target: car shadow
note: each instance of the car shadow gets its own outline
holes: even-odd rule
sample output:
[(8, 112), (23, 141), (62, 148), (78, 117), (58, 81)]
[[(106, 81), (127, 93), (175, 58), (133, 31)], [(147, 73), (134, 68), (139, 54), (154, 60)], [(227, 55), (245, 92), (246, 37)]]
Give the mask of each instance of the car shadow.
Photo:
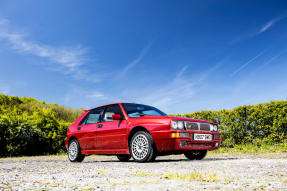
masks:
[(241, 158), (235, 157), (227, 157), (225, 158), (208, 158), (201, 160), (204, 161), (216, 161), (231, 160), (237, 160)]
[[(202, 162), (213, 161), (218, 161), (233, 160), (237, 160), (241, 158), (233, 157), (228, 157), (226, 158), (208, 158), (201, 160), (196, 160), (180, 159), (155, 159), (157, 160), (150, 162), (146, 162), (149, 163), (160, 163), (177, 162), (189, 162), (198, 161)], [(85, 163), (93, 163), (97, 162), (106, 163), (116, 163), (114, 162), (123, 163), (138, 163), (133, 160), (128, 161), (126, 162), (122, 162), (116, 159), (114, 160), (99, 160), (85, 161)]]

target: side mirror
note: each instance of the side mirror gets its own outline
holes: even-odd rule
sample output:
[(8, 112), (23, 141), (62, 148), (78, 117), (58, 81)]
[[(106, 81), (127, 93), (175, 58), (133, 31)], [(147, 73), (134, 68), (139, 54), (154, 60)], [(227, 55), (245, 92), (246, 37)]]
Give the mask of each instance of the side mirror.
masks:
[(112, 115), (112, 120), (121, 120), (122, 118), (120, 114), (116, 114)]

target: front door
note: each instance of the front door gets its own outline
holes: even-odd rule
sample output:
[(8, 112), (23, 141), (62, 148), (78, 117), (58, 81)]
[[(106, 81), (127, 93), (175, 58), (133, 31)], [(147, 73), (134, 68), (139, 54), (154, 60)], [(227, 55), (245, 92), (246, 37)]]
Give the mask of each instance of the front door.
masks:
[(104, 113), (103, 113), (101, 122), (98, 124), (97, 133), (97, 145), (96, 143), (97, 150), (121, 149), (125, 149), (128, 148), (127, 133), (127, 121), (123, 119), (123, 120), (114, 120), (112, 119), (112, 115), (116, 114), (120, 114), (123, 118), (123, 113), (119, 105), (117, 104), (113, 104), (115, 105), (110, 105), (106, 107)]
[(77, 128), (79, 132), (79, 136), (78, 139), (82, 150), (91, 150), (96, 149), (97, 129), (99, 123), (104, 110), (104, 108), (96, 108), (98, 109), (91, 110), (80, 123)]

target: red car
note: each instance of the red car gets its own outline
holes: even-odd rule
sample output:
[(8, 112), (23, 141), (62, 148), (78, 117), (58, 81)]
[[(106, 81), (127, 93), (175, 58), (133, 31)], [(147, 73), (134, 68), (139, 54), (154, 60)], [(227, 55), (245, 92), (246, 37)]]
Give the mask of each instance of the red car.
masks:
[(86, 155), (95, 154), (117, 155), (119, 161), (128, 161), (131, 157), (138, 162), (146, 162), (155, 160), (156, 156), (171, 154), (184, 154), (189, 160), (200, 160), (204, 158), (208, 150), (218, 149), (221, 142), (221, 134), (219, 133), (217, 124), (201, 120), (168, 116), (164, 113), (156, 108), (146, 105), (130, 103), (117, 103), (99, 107), (89, 110), (84, 110), (83, 114), (68, 128), (65, 144), (68, 151), (68, 157), (71, 162), (82, 162)]

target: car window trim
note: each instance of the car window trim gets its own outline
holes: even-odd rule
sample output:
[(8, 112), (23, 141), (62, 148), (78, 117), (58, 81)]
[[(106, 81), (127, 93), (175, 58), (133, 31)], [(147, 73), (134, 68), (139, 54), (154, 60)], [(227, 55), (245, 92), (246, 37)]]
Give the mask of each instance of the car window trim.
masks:
[[(122, 109), (119, 104), (113, 104), (105, 106), (101, 117), (101, 123), (110, 122), (114, 122), (114, 120), (112, 121), (103, 121), (103, 118), (107, 108), (110, 107), (115, 106), (113, 105), (118, 105), (120, 109), (122, 114), (120, 115), (124, 118), (124, 114)], [(122, 119), (124, 120), (126, 119)]]
[(153, 115), (156, 116), (168, 116), (168, 115), (159, 109), (155, 107), (148, 105), (143, 104), (129, 103), (121, 103), (122, 107), (128, 118), (140, 118), (138, 117), (133, 117), (129, 116), (129, 115), (125, 109), (125, 106), (128, 105), (139, 105), (149, 107), (156, 111), (160, 114), (164, 114), (162, 115)]
[[(84, 118), (80, 121), (79, 125), (83, 126), (81, 125), (87, 125), (101, 123), (102, 119), (101, 120), (103, 113), (103, 112), (105, 109), (105, 107), (99, 107), (101, 108), (96, 108), (94, 109), (89, 111)], [(90, 113), (95, 110), (99, 110), (99, 109), (103, 110), (100, 112), (100, 115), (98, 121), (95, 123), (91, 123), (87, 124), (86, 122)]]

